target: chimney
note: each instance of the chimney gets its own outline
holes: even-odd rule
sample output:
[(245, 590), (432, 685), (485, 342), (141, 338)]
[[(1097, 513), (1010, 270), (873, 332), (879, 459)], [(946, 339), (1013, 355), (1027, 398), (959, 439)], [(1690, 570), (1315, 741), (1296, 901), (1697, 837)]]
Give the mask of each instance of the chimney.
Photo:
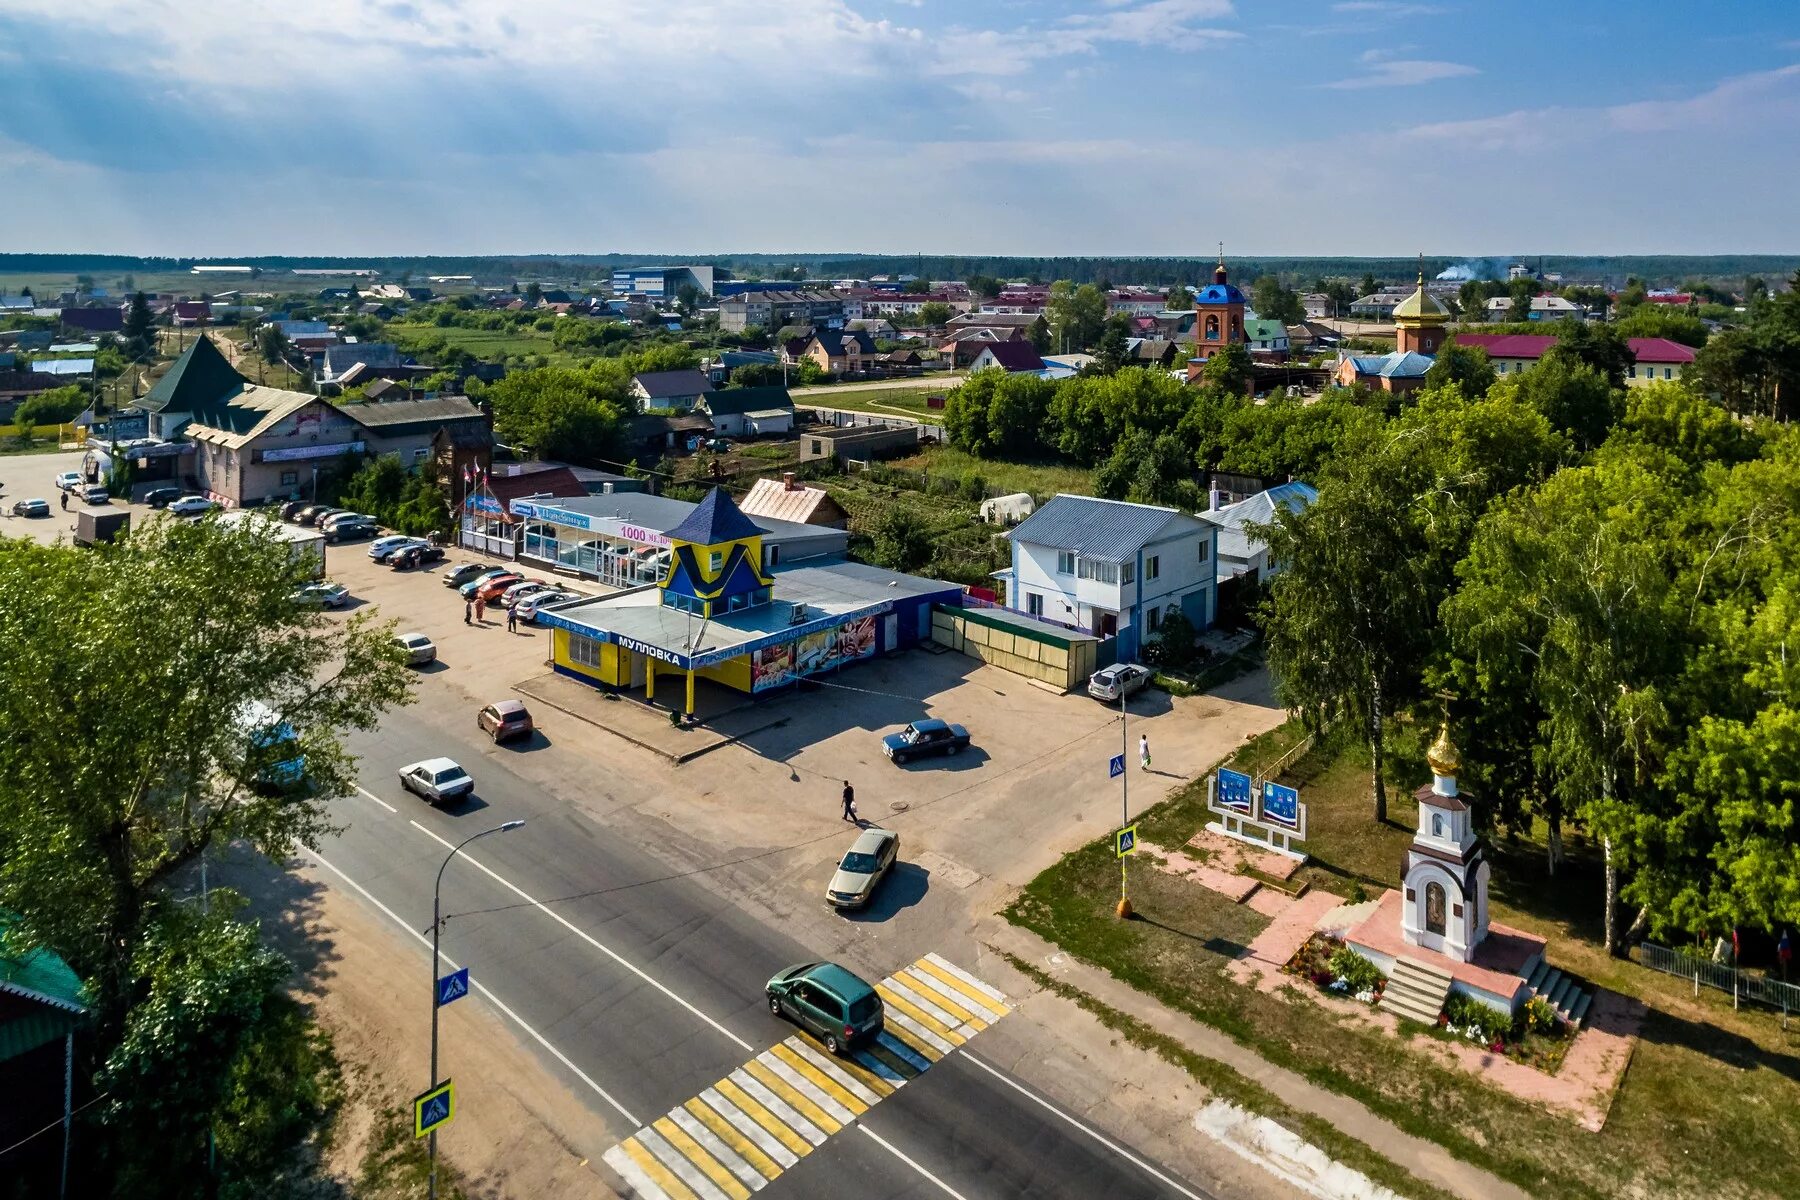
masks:
[(798, 489), (794, 472), (782, 472), (784, 491), (793, 491)]

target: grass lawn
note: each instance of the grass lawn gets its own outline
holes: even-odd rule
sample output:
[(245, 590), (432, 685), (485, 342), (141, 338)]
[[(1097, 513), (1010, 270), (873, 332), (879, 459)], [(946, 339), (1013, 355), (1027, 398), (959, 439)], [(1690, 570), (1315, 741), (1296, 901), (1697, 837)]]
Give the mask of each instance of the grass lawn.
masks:
[[(1262, 917), (1150, 869), (1134, 872), (1133, 902), (1143, 919), (1121, 923), (1112, 914), (1118, 879), (1109, 844), (1100, 841), (1072, 854), (1028, 885), (1006, 915), (1131, 984), (1253, 1046), (1268, 1058), (1361, 1101), (1398, 1124), (1544, 1197), (1800, 1196), (1800, 1024), (1793, 1035), (1781, 1031), (1779, 1013), (1730, 1010), (1729, 998), (1710, 993), (1694, 1000), (1682, 982), (1606, 956), (1596, 946), (1598, 873), (1586, 848), (1571, 846), (1573, 860), (1551, 885), (1543, 870), (1541, 846), (1525, 841), (1496, 847), (1493, 919), (1550, 936), (1552, 962), (1646, 1001), (1652, 1011), (1604, 1130), (1598, 1135), (1414, 1053), (1391, 1037), (1350, 1025), (1303, 998), (1264, 995), (1234, 983), (1222, 971), (1229, 955), (1262, 925)], [(1298, 783), (1309, 808), (1309, 882), (1341, 894), (1392, 886), (1416, 810), (1407, 787), (1389, 793), (1389, 825), (1373, 824), (1365, 752), (1343, 742), (1321, 745), (1294, 764), (1285, 781)], [(1203, 780), (1141, 817), (1145, 839), (1177, 846), (1207, 821)], [(1238, 765), (1273, 762), (1299, 735), (1283, 726), (1239, 751)]]
[(403, 344), (440, 335), (449, 346), (464, 350), (478, 359), (492, 360), (543, 355), (553, 365), (568, 365), (581, 360), (584, 356), (556, 347), (549, 334), (530, 329), (487, 330), (394, 321), (386, 326), (386, 336)]
[(796, 407), (814, 406), (843, 409), (876, 414), (905, 415), (933, 422), (941, 420), (942, 411), (927, 408), (927, 396), (946, 395), (956, 385), (939, 383), (934, 385), (921, 385), (917, 388), (837, 386), (825, 390), (811, 391), (795, 398)]
[(888, 466), (931, 473), (981, 477), (987, 484), (986, 493), (991, 496), (1022, 491), (1044, 499), (1061, 491), (1093, 495), (1092, 472), (1088, 469), (1062, 463), (1040, 463), (1016, 462), (979, 458), (951, 446), (941, 445), (927, 448), (912, 456), (891, 461)]

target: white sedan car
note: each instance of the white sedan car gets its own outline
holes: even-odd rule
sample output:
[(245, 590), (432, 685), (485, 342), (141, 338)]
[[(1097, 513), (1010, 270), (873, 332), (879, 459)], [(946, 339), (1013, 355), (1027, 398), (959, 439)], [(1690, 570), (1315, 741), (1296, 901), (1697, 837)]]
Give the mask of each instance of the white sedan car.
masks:
[(200, 516), (219, 507), (216, 502), (202, 495), (190, 494), (184, 495), (168, 504), (167, 511), (178, 516)]
[(395, 640), (405, 653), (408, 665), (421, 666), (434, 662), (437, 654), (435, 645), (428, 636), (418, 632), (409, 632), (396, 635)]
[(470, 794), (474, 786), (473, 780), (461, 766), (447, 757), (437, 757), (408, 765), (399, 769), (399, 778), (403, 787), (434, 805)]

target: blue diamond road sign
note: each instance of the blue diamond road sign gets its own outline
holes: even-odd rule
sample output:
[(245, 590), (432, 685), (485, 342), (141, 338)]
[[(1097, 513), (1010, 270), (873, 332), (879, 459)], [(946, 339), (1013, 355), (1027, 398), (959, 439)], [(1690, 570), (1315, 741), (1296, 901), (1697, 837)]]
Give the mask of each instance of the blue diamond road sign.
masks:
[(469, 994), (469, 969), (465, 967), (437, 980), (437, 1005), (441, 1007)]
[(1117, 778), (1125, 773), (1125, 757), (1122, 753), (1111, 757), (1109, 761), (1109, 778)]
[(1137, 830), (1136, 825), (1132, 824), (1117, 831), (1115, 835), (1116, 856), (1121, 858), (1134, 852)]

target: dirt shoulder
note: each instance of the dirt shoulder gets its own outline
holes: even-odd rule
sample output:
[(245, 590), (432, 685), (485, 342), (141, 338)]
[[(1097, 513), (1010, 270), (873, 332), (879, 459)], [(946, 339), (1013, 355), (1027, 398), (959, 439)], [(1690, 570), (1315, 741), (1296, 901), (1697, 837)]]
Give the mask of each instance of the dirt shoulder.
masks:
[[(245, 915), (259, 920), (271, 942), (294, 960), (299, 970), (295, 993), (331, 1035), (344, 1068), (348, 1093), (326, 1161), (329, 1173), (351, 1193), (363, 1197), (411, 1194), (410, 1129), (397, 1141), (390, 1134), (428, 1075), (430, 1009), (418, 947), (393, 922), (326, 883), (322, 870), (301, 861), (285, 872), (244, 860), (219, 865), (213, 875), (251, 899)], [(621, 1137), (539, 1062), (498, 1014), (476, 1001), (443, 1008), (439, 1044), (451, 1047), (460, 1100), (454, 1123), (439, 1135), (439, 1156), (456, 1170), (463, 1195), (471, 1197), (556, 1197), (574, 1200), (607, 1200), (616, 1196), (595, 1170), (601, 1152)], [(388, 1160), (378, 1183), (366, 1177), (373, 1160)]]

